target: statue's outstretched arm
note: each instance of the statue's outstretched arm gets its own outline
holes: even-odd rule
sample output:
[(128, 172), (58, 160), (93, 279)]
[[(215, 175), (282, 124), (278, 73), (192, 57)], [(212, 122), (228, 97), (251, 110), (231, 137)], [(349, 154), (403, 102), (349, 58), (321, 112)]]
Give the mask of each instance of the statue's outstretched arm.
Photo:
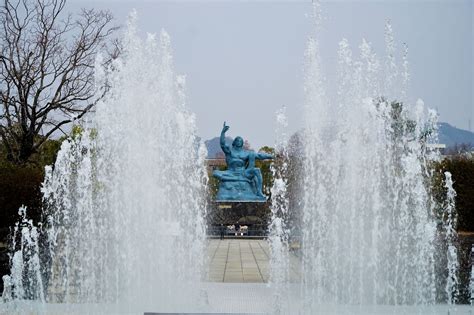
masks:
[(270, 154), (262, 152), (258, 152), (255, 157), (255, 158), (259, 160), (272, 159), (274, 158), (274, 156)]
[(230, 128), (230, 126), (228, 126), (227, 127), (226, 122), (224, 122), (222, 132), (221, 130), (220, 140), (220, 144), (221, 148), (225, 154), (226, 154), (230, 153), (230, 149), (228, 145), (226, 144), (225, 139), (225, 134)]

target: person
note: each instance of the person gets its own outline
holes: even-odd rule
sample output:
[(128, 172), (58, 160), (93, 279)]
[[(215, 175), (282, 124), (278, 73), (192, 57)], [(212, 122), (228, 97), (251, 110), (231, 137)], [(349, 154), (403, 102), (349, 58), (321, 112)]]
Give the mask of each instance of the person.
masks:
[(273, 159), (272, 155), (267, 153), (250, 151), (243, 148), (244, 142), (241, 136), (237, 136), (232, 143), (232, 147), (228, 146), (225, 141), (225, 133), (231, 128), (224, 122), (220, 137), (220, 146), (224, 153), (227, 166), (227, 170), (221, 171), (216, 169), (212, 174), (221, 181), (247, 181), (253, 184), (256, 191), (256, 195), (261, 198), (267, 198), (263, 195), (262, 188), (263, 181), (261, 172), (259, 168), (255, 167), (255, 160)]
[(220, 226), (220, 240), (223, 240), (224, 238), (224, 230), (225, 232), (224, 227), (222, 223)]

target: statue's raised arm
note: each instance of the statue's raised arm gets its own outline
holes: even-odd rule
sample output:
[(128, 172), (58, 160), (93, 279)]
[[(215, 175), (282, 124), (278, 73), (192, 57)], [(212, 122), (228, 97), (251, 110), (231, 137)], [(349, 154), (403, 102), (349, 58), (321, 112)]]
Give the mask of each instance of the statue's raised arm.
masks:
[(222, 132), (221, 130), (220, 140), (220, 144), (221, 148), (225, 154), (229, 154), (230, 153), (230, 149), (228, 145), (226, 144), (225, 139), (225, 134), (230, 128), (230, 126), (226, 125), (226, 122), (224, 122)]

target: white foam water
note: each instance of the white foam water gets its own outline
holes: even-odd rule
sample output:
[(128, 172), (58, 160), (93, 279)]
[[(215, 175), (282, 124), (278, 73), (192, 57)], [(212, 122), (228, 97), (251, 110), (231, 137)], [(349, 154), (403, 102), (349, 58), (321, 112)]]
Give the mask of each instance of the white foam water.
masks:
[(275, 160), (271, 167), (272, 171), (274, 183), (271, 189), (271, 209), (272, 215), (269, 229), (270, 233), (268, 240), (270, 247), (270, 264), (271, 272), (270, 285), (273, 289), (273, 293), (272, 314), (287, 314), (289, 306), (287, 302), (287, 298), (289, 293), (290, 275), (289, 231), (288, 223), (289, 213), (289, 201), (287, 189), (288, 181), (288, 166), (289, 161), (288, 148), (288, 136), (286, 132), (288, 125), (286, 114), (286, 108), (284, 107), (276, 112), (276, 131)]
[(301, 187), (303, 202), (302, 244), (303, 264), (302, 283), (306, 312), (311, 313), (318, 311), (318, 305), (329, 303), (338, 305), (421, 305), (437, 303), (440, 289), (437, 284), (443, 275), (436, 273), (435, 266), (439, 263), (435, 256), (439, 231), (434, 213), (437, 206), (433, 200), (430, 189), (432, 172), (429, 162), (439, 159), (438, 153), (431, 150), (428, 143), (436, 139), (436, 113), (425, 108), (421, 99), (413, 104), (405, 95), (409, 78), (406, 46), (403, 53), (402, 64), (398, 65), (391, 23), (386, 26), (386, 56), (379, 57), (366, 40), (362, 40), (356, 53), (345, 38), (339, 43), (337, 93), (330, 94), (322, 67), (318, 38), (320, 29), (320, 11), (318, 2), (315, 7), (315, 36), (309, 40), (306, 53), (305, 94), (304, 169)]
[[(109, 304), (120, 303), (122, 311), (161, 309), (166, 311), (196, 309), (201, 299), (199, 286), (205, 261), (205, 198), (207, 174), (204, 164), (206, 151), (196, 136), (195, 116), (188, 111), (185, 103), (184, 78), (175, 75), (169, 35), (163, 30), (159, 36), (148, 35), (145, 41), (137, 34), (135, 14), (132, 14), (123, 39), (124, 51), (120, 57), (104, 68), (99, 57), (96, 66), (97, 95), (101, 95), (107, 86), (106, 96), (98, 102), (90, 121), (76, 137), (63, 142), (54, 167), (47, 167), (43, 189), (45, 205), (47, 247), (42, 267), (30, 262), (35, 271), (16, 271), (28, 250), (22, 247), (13, 257), (13, 272), (7, 280), (5, 299), (13, 300), (38, 299), (50, 303)], [(22, 238), (35, 239), (36, 227), (22, 233)]]

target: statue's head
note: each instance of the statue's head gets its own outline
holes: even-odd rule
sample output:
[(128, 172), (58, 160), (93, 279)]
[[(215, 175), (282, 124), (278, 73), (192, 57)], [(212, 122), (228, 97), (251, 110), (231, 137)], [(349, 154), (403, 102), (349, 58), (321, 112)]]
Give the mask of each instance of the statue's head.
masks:
[(239, 136), (237, 136), (233, 141), (232, 146), (236, 148), (242, 148), (244, 143), (243, 138)]

